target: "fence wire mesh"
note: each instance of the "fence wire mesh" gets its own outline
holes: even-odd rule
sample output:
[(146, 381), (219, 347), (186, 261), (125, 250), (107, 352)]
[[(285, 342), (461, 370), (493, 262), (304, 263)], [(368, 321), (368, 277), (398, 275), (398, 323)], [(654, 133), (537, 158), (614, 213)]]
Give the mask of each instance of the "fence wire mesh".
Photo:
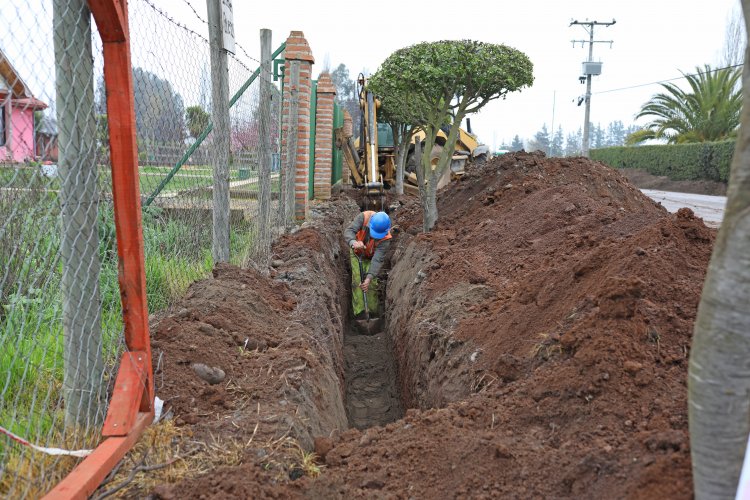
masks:
[[(97, 445), (124, 345), (108, 137), (108, 122), (101, 41), (85, 0), (22, 0), (0, 3), (0, 121), (0, 432), (0, 494), (11, 498), (38, 497), (57, 483), (79, 460), (73, 457), (50, 455), (20, 443), (6, 434), (10, 432), (44, 448), (89, 449)], [(212, 80), (205, 3), (129, 0), (129, 15), (148, 304), (150, 314), (166, 309), (182, 296), (190, 283), (209, 274), (212, 267), (212, 219), (217, 151), (215, 134), (211, 132)], [(267, 259), (258, 242), (259, 166), (267, 154), (261, 154), (261, 130), (270, 130), (270, 153), (278, 157), (281, 96), (277, 83), (262, 76), (247, 84), (259, 61), (238, 47), (238, 55), (228, 57), (228, 91), (233, 100), (229, 120), (230, 261), (243, 266), (258, 258)], [(272, 204), (278, 203), (278, 167), (271, 169)], [(283, 224), (273, 217), (270, 230)], [(272, 104), (261, 107), (261, 95)]]

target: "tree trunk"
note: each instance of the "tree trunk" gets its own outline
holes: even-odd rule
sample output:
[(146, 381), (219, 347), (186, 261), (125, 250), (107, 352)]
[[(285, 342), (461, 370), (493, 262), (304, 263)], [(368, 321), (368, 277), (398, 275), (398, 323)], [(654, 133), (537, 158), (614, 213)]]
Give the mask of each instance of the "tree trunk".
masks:
[[(423, 231), (427, 232), (429, 231), (428, 227), (427, 214), (429, 210), (427, 191), (425, 183), (425, 172), (420, 160), (420, 165), (415, 169), (419, 191), (420, 201), (422, 206), (423, 216)], [(417, 158), (421, 158), (422, 152), (421, 141), (417, 140), (415, 144), (415, 154)]]
[(433, 229), (438, 219), (438, 212), (436, 202), (436, 191), (440, 179), (450, 165), (458, 135), (458, 131), (461, 121), (465, 115), (463, 106), (458, 109), (445, 144), (442, 150), (436, 167), (433, 171), (431, 164), (433, 147), (435, 147), (437, 135), (439, 130), (438, 121), (426, 127), (425, 149), (421, 156), (421, 169), (428, 180), (428, 186), (423, 190), (423, 182), (418, 181), (420, 185), (420, 194), (423, 210), (423, 229), (426, 233)]
[[(740, 474), (750, 429), (750, 290), (750, 178), (750, 69), (746, 63), (743, 74), (744, 99), (740, 132), (737, 141), (729, 179), (728, 198), (723, 222), (718, 234), (709, 266), (695, 324), (689, 367), (688, 387), (689, 393), (689, 421), (695, 498), (734, 498)], [(742, 0), (746, 26), (750, 12), (750, 0)]]
[(405, 167), (407, 160), (409, 147), (412, 135), (410, 131), (406, 131), (404, 126), (404, 131), (401, 135), (401, 141), (398, 146), (396, 158), (396, 183), (395, 188), (398, 195), (404, 195), (404, 181)]
[(426, 198), (427, 202), (423, 203), (424, 213), (424, 221), (425, 233), (433, 230), (438, 219), (438, 212), (436, 202), (436, 196), (437, 186), (439, 178), (433, 173), (428, 181), (426, 191)]

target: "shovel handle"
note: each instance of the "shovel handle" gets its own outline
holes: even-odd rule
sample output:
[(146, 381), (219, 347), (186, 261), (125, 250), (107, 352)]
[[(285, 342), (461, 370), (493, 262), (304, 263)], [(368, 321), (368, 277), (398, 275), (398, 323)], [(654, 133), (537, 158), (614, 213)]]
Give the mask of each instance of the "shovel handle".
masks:
[[(361, 256), (357, 255), (358, 260), (359, 264), (360, 276), (360, 284), (364, 282), (364, 270)], [(369, 309), (367, 297), (367, 293), (363, 290), (364, 306), (365, 308), (366, 318), (369, 322)]]

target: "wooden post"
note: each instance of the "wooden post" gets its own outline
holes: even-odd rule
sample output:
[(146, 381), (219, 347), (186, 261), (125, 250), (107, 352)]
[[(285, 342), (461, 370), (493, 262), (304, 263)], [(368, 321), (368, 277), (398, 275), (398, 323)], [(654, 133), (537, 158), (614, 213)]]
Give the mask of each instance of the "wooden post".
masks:
[(212, 141), (213, 157), (213, 253), (214, 263), (229, 262), (230, 227), (229, 222), (230, 203), (229, 196), (229, 162), (230, 140), (229, 98), (227, 53), (222, 47), (223, 30), (221, 24), (221, 0), (207, 0), (210, 50), (211, 58), (213, 139)]
[(282, 169), (281, 174), (282, 220), (284, 227), (288, 228), (292, 226), (294, 218), (295, 195), (294, 181), (297, 162), (299, 119), (298, 121), (299, 103), (299, 61), (287, 61), (287, 67), (284, 78), (290, 80), (285, 86), (283, 101), (284, 109), (282, 113), (283, 127), (282, 150), (281, 159)]
[(272, 49), (272, 31), (267, 29), (261, 29), (260, 35), (261, 51), (259, 135), (260, 139), (259, 164), (259, 241), (257, 246), (258, 262), (263, 270), (268, 266), (270, 257), (271, 237), (271, 164), (272, 160), (271, 151), (272, 146), (271, 127), (271, 113), (272, 85), (271, 81)]

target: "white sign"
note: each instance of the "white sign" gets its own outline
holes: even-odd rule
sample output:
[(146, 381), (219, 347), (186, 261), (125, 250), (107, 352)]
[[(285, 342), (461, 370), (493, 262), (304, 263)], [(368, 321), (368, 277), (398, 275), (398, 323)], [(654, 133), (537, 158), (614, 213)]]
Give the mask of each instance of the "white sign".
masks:
[(221, 15), (222, 39), (223, 49), (232, 54), (235, 54), (235, 39), (233, 17), (233, 9), (231, 0), (221, 0)]

